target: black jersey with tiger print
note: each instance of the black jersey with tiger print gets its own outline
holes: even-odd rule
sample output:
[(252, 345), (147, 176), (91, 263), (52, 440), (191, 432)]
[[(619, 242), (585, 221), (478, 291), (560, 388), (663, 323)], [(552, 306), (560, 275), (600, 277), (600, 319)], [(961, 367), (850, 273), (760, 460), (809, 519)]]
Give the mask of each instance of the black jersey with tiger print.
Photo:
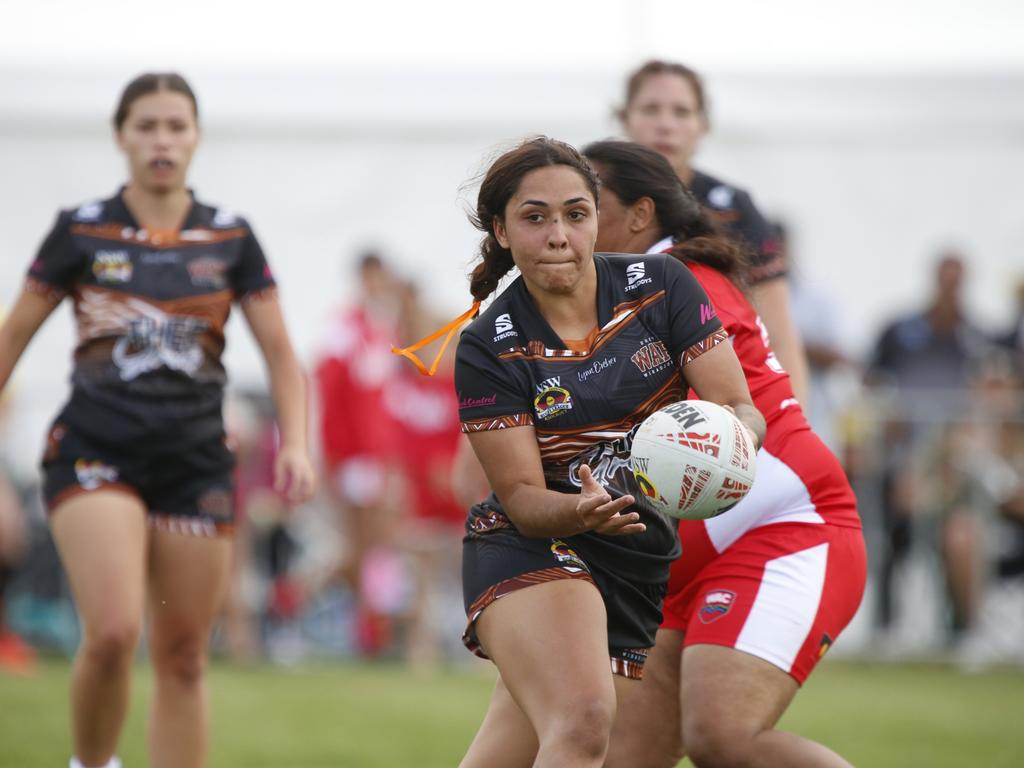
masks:
[[(680, 372), (686, 362), (727, 338), (702, 288), (683, 265), (666, 255), (594, 255), (598, 281), (598, 332), (589, 350), (571, 351), (538, 312), (520, 276), (462, 334), (457, 354), (456, 379), (463, 432), (532, 426), (536, 433), (548, 489), (572, 494), (580, 491), (579, 466), (585, 462), (613, 497), (632, 494), (647, 531), (639, 535), (604, 536), (590, 532), (566, 539), (571, 545), (610, 563), (623, 578), (648, 584), (665, 578), (669, 562), (679, 554), (675, 524), (648, 504), (629, 469), (628, 459), (634, 432), (647, 415), (668, 404), (685, 398), (687, 387)], [(512, 525), (493, 496), (487, 504), (473, 508), (468, 523), (470, 529)]]
[(181, 230), (172, 233), (147, 231), (134, 220), (120, 192), (113, 197), (61, 212), (28, 271), (27, 289), (59, 301), (65, 296), (72, 297), (78, 333), (71, 403), (62, 418), (77, 428), (118, 441), (147, 436), (180, 437), (183, 430), (199, 441), (221, 430), (221, 407), (225, 373), (221, 360), (224, 344), (224, 328), (233, 301), (273, 288), (274, 281), (260, 246), (245, 219), (194, 200)]

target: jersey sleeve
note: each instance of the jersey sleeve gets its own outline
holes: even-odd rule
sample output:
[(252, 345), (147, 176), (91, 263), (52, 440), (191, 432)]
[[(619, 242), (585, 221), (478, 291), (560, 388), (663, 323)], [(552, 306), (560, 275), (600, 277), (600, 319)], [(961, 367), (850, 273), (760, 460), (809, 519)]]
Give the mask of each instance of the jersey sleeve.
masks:
[(683, 366), (728, 338), (720, 320), (704, 289), (690, 271), (674, 258), (668, 257), (665, 261), (665, 282), (669, 332), (669, 343), (671, 355)]
[(467, 433), (522, 426), (532, 426), (534, 422), (532, 403), (530, 399), (528, 385), (518, 382), (515, 373), (508, 364), (503, 363), (485, 343), (468, 333), (463, 333), (456, 353), (455, 382), (459, 403), (459, 416), (462, 431)]
[(243, 240), (239, 259), (231, 273), (232, 288), (237, 300), (242, 300), (249, 296), (274, 287), (276, 283), (262, 248), (251, 228), (246, 224), (246, 234)]
[(758, 210), (749, 194), (741, 191), (737, 193), (735, 204), (739, 215), (735, 225), (735, 234), (750, 248), (750, 264), (747, 276), (749, 284), (754, 285), (785, 276), (787, 272), (785, 260), (778, 238), (773, 228)]
[(78, 280), (85, 265), (85, 256), (77, 248), (70, 230), (71, 222), (71, 213), (61, 212), (53, 227), (41, 245), (28, 271), (26, 285), (27, 289), (40, 294), (49, 296), (58, 301), (71, 291)]

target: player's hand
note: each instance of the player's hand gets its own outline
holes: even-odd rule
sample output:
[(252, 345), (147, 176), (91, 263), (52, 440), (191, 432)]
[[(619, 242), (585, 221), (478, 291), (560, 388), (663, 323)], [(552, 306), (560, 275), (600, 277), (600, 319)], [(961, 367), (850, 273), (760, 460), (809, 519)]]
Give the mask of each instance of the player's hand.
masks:
[(632, 495), (626, 495), (614, 500), (608, 493), (594, 478), (588, 465), (584, 464), (580, 467), (581, 492), (576, 508), (577, 518), (585, 530), (591, 530), (606, 535), (624, 535), (640, 533), (646, 530), (646, 526), (639, 522), (639, 515), (634, 512), (622, 513), (636, 501)]
[(300, 504), (308, 500), (312, 497), (315, 487), (315, 472), (306, 450), (301, 448), (293, 448), (285, 446), (281, 448), (275, 461), (274, 470), (274, 490), (280, 494), (289, 504)]
[(735, 417), (736, 417), (749, 436), (756, 452), (760, 445), (758, 436), (754, 430), (741, 418), (737, 414), (734, 407), (724, 404), (721, 406)]

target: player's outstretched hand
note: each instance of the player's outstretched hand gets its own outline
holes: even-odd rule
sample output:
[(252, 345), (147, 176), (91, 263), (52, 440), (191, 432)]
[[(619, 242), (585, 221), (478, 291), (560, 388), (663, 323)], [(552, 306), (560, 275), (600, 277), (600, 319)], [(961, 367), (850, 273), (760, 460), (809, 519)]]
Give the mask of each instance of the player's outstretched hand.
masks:
[(275, 462), (274, 471), (274, 490), (279, 493), (291, 504), (300, 504), (308, 500), (312, 497), (315, 487), (315, 473), (306, 450), (301, 449), (282, 447), (279, 452)]
[(594, 478), (588, 465), (584, 464), (580, 467), (581, 492), (576, 508), (577, 517), (586, 530), (591, 530), (606, 535), (623, 535), (640, 533), (647, 529), (645, 525), (639, 522), (639, 515), (634, 512), (623, 512), (635, 502), (633, 495), (626, 495), (614, 500), (606, 490)]

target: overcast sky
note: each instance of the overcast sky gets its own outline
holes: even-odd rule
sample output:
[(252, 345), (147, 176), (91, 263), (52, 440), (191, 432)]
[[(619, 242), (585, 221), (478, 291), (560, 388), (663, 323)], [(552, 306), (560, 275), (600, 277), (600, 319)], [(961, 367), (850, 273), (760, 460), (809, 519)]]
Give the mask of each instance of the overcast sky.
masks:
[(684, 60), (702, 68), (745, 71), (762, 69), (854, 71), (875, 70), (1024, 70), (1024, 2), (1017, 0), (738, 0), (713, 2), (681, 0), (524, 0), (504, 4), (472, 0), (342, 2), (338, 0), (179, 0), (157, 3), (139, 0), (0, 0), (0, 67), (48, 67), (125, 65), (135, 67), (287, 67), (332, 66), (505, 71), (517, 69), (617, 69), (653, 54)]

